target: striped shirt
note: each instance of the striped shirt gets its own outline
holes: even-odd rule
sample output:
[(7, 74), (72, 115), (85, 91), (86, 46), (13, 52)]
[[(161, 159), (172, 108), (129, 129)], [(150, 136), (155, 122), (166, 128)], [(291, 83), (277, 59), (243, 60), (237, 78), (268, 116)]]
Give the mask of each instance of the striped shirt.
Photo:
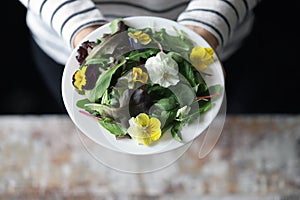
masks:
[(46, 0), (19, 0), (27, 9), (27, 14), (26, 21), (30, 31), (34, 39), (41, 48), (52, 58), (57, 62), (64, 65), (73, 50), (73, 39), (77, 32), (86, 27), (92, 25), (103, 24), (120, 17), (139, 16), (158, 16), (174, 20), (181, 24), (199, 26), (208, 30), (216, 37), (219, 43), (217, 50), (220, 58), (224, 60), (228, 57), (241, 45), (241, 41), (246, 37), (251, 30), (253, 21), (252, 9), (257, 5), (260, 0), (122, 0)]

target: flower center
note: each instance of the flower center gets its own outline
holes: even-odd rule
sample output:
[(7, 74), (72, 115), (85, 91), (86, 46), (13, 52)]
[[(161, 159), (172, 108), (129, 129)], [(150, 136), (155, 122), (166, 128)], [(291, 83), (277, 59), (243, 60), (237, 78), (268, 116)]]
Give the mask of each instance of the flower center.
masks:
[(168, 79), (170, 75), (168, 73), (164, 73), (163, 76), (164, 79)]

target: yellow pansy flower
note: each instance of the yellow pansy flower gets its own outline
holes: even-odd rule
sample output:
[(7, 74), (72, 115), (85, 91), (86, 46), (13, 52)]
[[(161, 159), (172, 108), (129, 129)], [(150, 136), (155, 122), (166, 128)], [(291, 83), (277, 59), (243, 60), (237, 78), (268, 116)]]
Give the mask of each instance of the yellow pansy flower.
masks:
[(213, 56), (214, 52), (212, 48), (206, 48), (199, 46), (197, 46), (193, 48), (190, 54), (190, 60), (192, 65), (198, 70), (205, 70), (208, 66), (210, 64), (214, 62), (214, 60)]
[(147, 115), (148, 114), (142, 113), (140, 114), (134, 118), (133, 116), (129, 121), (130, 126), (127, 131), (131, 138), (140, 144), (142, 144), (148, 146), (154, 141), (158, 140), (160, 138), (161, 134), (161, 130), (160, 125), (161, 127), (161, 123), (158, 118), (152, 117), (151, 118)]
[(129, 32), (128, 35), (128, 36), (132, 38), (137, 42), (138, 37), (142, 34), (142, 31), (138, 31), (133, 33)]
[(86, 85), (86, 77), (85, 73), (87, 69), (87, 66), (84, 66), (80, 69), (82, 70), (78, 70), (74, 73), (73, 78), (73, 84), (78, 90), (82, 91), (82, 87)]
[(133, 81), (136, 82), (140, 82), (145, 84), (147, 82), (148, 78), (148, 74), (145, 72), (143, 72), (141, 68), (137, 68), (135, 67), (134, 66), (132, 75), (133, 77)]
[(151, 41), (151, 39), (149, 35), (145, 33), (143, 33), (139, 36), (138, 40), (139, 40), (141, 44), (146, 45), (150, 43)]
[(149, 44), (151, 41), (151, 39), (149, 35), (145, 33), (142, 32), (142, 31), (138, 31), (133, 33), (129, 32), (128, 35), (129, 37), (133, 38), (136, 43), (137, 43), (138, 40), (141, 44), (145, 45)]

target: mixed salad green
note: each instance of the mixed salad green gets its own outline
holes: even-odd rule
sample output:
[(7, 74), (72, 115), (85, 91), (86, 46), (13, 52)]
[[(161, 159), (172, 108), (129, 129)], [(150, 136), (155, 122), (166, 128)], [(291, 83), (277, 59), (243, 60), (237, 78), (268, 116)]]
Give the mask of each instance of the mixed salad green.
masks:
[(210, 76), (205, 70), (215, 61), (213, 49), (196, 45), (183, 31), (174, 29), (175, 34), (169, 34), (166, 29), (155, 30), (149, 27), (140, 29), (128, 26), (123, 19), (116, 19), (110, 23), (110, 33), (103, 35), (94, 41), (84, 41), (78, 49), (76, 59), (80, 67), (73, 74), (72, 83), (77, 93), (83, 96), (76, 104), (81, 113), (91, 117), (98, 121), (107, 131), (119, 138), (129, 138), (135, 140), (138, 144), (151, 145), (158, 141), (163, 134), (171, 134), (175, 140), (182, 142), (181, 130), (186, 125), (210, 109), (213, 105), (213, 101), (219, 96), (222, 89), (220, 85), (208, 86), (202, 76)]

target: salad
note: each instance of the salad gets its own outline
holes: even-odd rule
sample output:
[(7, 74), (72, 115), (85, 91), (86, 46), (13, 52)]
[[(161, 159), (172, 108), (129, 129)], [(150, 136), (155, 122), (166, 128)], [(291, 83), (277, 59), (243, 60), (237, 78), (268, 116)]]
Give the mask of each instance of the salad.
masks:
[(85, 41), (78, 47), (76, 58), (78, 62), (78, 69), (73, 73), (72, 82), (74, 89), (82, 98), (76, 102), (79, 112), (92, 118), (108, 131), (108, 134), (112, 134), (118, 139), (126, 138), (134, 140), (139, 144), (149, 146), (157, 143), (163, 134), (171, 134), (173, 139), (183, 143), (181, 132), (182, 128), (197, 119), (212, 108), (214, 100), (220, 96), (222, 88), (219, 84), (208, 86), (205, 81), (204, 76), (213, 76), (206, 71), (215, 60), (215, 54), (212, 48), (197, 45), (181, 30), (174, 29), (172, 35), (164, 28), (157, 30), (150, 27), (145, 28), (131, 27), (121, 17), (109, 23), (110, 33), (104, 34), (94, 41)]

